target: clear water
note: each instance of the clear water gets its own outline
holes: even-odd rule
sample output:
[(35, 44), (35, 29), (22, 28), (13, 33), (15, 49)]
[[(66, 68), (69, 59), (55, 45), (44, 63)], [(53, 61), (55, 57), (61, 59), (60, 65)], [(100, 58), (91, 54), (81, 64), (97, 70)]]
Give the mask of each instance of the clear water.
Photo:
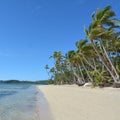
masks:
[(43, 94), (38, 90), (36, 86), (32, 85), (18, 84), (20, 85), (10, 84), (0, 84), (0, 120), (51, 120), (48, 108), (47, 103), (44, 98)]

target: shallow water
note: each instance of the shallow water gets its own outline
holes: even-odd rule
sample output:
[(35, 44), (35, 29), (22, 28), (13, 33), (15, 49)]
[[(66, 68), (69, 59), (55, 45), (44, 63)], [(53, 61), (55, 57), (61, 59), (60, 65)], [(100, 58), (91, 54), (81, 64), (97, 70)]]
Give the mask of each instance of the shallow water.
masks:
[(33, 85), (29, 85), (19, 84), (20, 85), (12, 84), (0, 84), (0, 120), (52, 120), (48, 107), (48, 105), (43, 95), (37, 87)]

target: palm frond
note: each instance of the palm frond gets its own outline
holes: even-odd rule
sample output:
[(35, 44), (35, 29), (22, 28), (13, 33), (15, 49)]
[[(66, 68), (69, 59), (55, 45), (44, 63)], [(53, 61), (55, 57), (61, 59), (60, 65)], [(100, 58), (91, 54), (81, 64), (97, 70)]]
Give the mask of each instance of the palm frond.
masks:
[(82, 39), (82, 40), (76, 42), (76, 47), (78, 48), (82, 48), (87, 42), (87, 40), (86, 39)]

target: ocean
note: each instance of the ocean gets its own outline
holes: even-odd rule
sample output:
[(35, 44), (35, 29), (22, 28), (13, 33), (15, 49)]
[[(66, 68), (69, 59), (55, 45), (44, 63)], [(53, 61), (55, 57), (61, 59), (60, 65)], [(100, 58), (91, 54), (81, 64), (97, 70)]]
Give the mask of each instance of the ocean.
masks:
[(44, 97), (43, 93), (36, 87), (38, 86), (26, 84), (0, 84), (0, 120), (52, 120), (52, 118), (49, 109), (48, 104)]

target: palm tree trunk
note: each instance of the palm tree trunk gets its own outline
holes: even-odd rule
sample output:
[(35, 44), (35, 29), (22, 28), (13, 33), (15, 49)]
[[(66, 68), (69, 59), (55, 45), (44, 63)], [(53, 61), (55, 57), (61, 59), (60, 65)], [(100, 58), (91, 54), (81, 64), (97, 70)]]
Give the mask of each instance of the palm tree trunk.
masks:
[(93, 63), (95, 67), (95, 70), (97, 70), (96, 63), (95, 64), (95, 59), (93, 57), (92, 61), (93, 59)]
[(105, 78), (102, 76), (101, 76), (100, 72), (95, 68), (97, 67), (95, 67), (91, 64), (90, 64), (86, 58), (85, 58), (83, 54), (83, 58), (90, 67), (95, 70), (95, 72), (99, 74), (101, 78)]
[(81, 83), (82, 83), (81, 79), (77, 74), (73, 68), (72, 69), (73, 73), (75, 77), (76, 77), (78, 82)]
[(83, 80), (83, 83), (85, 83), (85, 79), (83, 73), (80, 65), (78, 65), (78, 66), (80, 70), (81, 75)]
[(92, 83), (93, 80), (92, 78), (89, 74), (88, 71), (85, 66), (82, 60), (80, 59), (83, 66), (88, 76), (88, 77)]
[(95, 44), (92, 39), (91, 41), (92, 45), (95, 51), (99, 57), (102, 61), (102, 62), (110, 74), (114, 81), (114, 82), (118, 82), (117, 81), (113, 74), (106, 64), (102, 58), (102, 57), (97, 49), (96, 49)]
[(114, 72), (116, 76), (115, 76), (117, 81), (120, 82), (120, 78), (116, 70), (109, 57), (103, 44), (101, 44), (102, 47), (107, 58), (112, 68), (112, 69)]

